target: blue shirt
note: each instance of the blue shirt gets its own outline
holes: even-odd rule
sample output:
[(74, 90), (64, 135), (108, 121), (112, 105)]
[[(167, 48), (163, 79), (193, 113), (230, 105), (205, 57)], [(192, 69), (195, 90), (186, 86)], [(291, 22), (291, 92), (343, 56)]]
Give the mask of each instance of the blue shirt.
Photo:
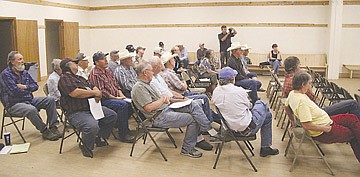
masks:
[[(32, 78), (29, 73), (25, 70), (21, 72), (20, 76), (19, 76), (9, 67), (7, 67), (2, 73), (2, 77), (4, 85), (3, 86), (5, 87), (3, 91), (4, 91), (3, 95), (4, 106), (9, 108), (10, 107), (18, 103), (25, 103), (30, 104), (33, 98), (34, 98), (32, 92), (38, 90), (38, 86), (37, 84)], [(18, 88), (16, 84), (21, 84), (26, 85), (27, 89), (22, 89)]]
[(244, 65), (245, 69), (248, 69), (248, 66), (246, 56), (243, 56), (242, 59), (243, 67)]

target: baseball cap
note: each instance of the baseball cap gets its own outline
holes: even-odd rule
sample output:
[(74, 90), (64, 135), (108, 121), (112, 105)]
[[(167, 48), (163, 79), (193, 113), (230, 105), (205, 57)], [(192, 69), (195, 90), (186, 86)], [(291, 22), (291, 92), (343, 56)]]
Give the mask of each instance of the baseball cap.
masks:
[(125, 49), (126, 49), (130, 52), (134, 52), (135, 50), (134, 46), (132, 44), (128, 44), (130, 45), (127, 45)]
[(75, 59), (80, 60), (78, 61), (83, 60), (87, 60), (90, 58), (84, 55), (86, 54), (82, 53), (78, 53)]
[(232, 69), (233, 68), (227, 67), (225, 67), (221, 69), (219, 73), (219, 79), (229, 79), (233, 77), (239, 73), (237, 71)]
[(63, 71), (64, 69), (65, 68), (67, 63), (72, 62), (76, 63), (76, 64), (80, 61), (77, 59), (74, 60), (69, 58), (64, 58), (60, 63), (60, 67)]
[(103, 52), (99, 51), (93, 54), (93, 60), (94, 62), (99, 60), (107, 56), (109, 53), (104, 54)]

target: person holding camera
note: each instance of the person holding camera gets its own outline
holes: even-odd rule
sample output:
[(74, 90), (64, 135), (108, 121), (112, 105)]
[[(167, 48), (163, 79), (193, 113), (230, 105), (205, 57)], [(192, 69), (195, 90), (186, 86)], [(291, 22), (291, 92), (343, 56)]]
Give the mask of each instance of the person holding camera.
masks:
[(221, 26), (221, 31), (222, 31), (219, 35), (218, 33), (218, 37), (220, 44), (220, 52), (221, 56), (220, 58), (221, 62), (221, 66), (223, 67), (227, 66), (227, 60), (230, 56), (230, 52), (226, 50), (230, 47), (231, 43), (231, 38), (235, 36), (237, 33), (237, 31), (233, 28), (229, 28), (229, 30), (227, 33), (227, 27), (225, 26)]

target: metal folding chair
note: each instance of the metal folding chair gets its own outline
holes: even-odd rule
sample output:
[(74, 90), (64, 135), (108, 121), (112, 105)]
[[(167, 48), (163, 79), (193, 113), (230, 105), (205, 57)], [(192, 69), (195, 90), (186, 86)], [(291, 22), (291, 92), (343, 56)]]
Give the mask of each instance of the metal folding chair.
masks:
[[(49, 95), (48, 88), (48, 86), (46, 82), (43, 88), (43, 91), (47, 97)], [(57, 115), (61, 122), (63, 122), (63, 119), (64, 113), (61, 111), (61, 115), (58, 111), (56, 111)], [(57, 101), (56, 105), (56, 109), (59, 110), (61, 110), (61, 106), (60, 105), (60, 101)]]

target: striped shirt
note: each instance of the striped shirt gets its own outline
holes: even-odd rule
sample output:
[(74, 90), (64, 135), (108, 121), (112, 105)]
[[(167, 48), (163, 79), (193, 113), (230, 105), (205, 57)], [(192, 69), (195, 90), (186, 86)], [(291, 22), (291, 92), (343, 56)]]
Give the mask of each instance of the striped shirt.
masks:
[(137, 75), (135, 71), (131, 65), (129, 69), (125, 67), (122, 65), (120, 65), (120, 66), (116, 68), (114, 73), (117, 83), (120, 85), (122, 89), (126, 90), (131, 91), (134, 85), (136, 84), (137, 80)]
[(112, 72), (108, 69), (102, 70), (98, 67), (97, 66), (90, 72), (89, 81), (90, 83), (95, 86), (101, 91), (104, 98), (107, 99), (111, 96), (110, 95), (117, 97), (118, 90), (121, 90), (120, 86), (117, 84)]
[(179, 79), (180, 78), (176, 75), (175, 71), (171, 70), (172, 69), (165, 68), (160, 74), (170, 89), (171, 90), (175, 91), (181, 94), (182, 94), (186, 91), (183, 91), (182, 89), (186, 83), (185, 83)]

